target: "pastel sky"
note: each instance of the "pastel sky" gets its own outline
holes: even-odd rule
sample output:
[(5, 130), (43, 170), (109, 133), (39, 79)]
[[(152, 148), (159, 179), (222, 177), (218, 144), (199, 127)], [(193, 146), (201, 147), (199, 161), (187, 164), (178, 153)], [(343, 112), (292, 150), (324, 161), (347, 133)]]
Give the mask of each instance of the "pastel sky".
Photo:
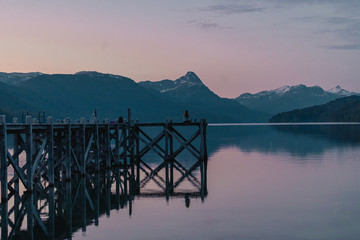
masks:
[(159, 0), (75, 0), (25, 0), (0, 0), (0, 72), (15, 72), (74, 73), (79, 71), (90, 70), (127, 76), (136, 81), (151, 80), (176, 79), (189, 71), (194, 71), (212, 91), (223, 97), (236, 97), (242, 93), (272, 89), (285, 85), (305, 84), (310, 86), (317, 85), (329, 89), (339, 84), (347, 90), (360, 92), (360, 0), (183, 0), (179, 1)]

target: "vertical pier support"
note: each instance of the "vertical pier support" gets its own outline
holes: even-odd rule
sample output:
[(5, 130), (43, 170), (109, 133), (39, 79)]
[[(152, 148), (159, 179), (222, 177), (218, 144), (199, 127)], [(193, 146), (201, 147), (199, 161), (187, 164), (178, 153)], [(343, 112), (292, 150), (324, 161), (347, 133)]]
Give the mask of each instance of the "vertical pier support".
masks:
[(104, 148), (106, 157), (105, 167), (108, 171), (110, 169), (111, 165), (111, 153), (110, 130), (110, 124), (109, 119), (106, 119), (105, 121), (106, 127), (104, 136), (105, 138), (105, 144)]
[(80, 171), (82, 175), (85, 175), (86, 173), (86, 160), (85, 156), (86, 146), (86, 137), (85, 122), (85, 118), (81, 118), (80, 121), (81, 126), (80, 127), (80, 137), (79, 135), (80, 141), (80, 146), (79, 144), (80, 152)]
[(9, 221), (8, 214), (8, 202), (2, 202), (1, 205), (1, 239), (8, 239), (8, 225)]
[(71, 122), (70, 118), (66, 118), (66, 124), (67, 124), (65, 132), (66, 144), (65, 148), (66, 153), (65, 160), (65, 179), (66, 181), (70, 181), (71, 179), (71, 148), (72, 150), (71, 141)]
[(94, 149), (95, 155), (95, 171), (98, 172), (100, 171), (99, 158), (100, 158), (99, 153), (99, 136), (98, 119), (96, 118), (94, 118), (95, 125), (94, 130), (94, 137), (95, 151)]
[(128, 142), (127, 137), (127, 129), (126, 125), (123, 125), (122, 128), (122, 134), (123, 138), (122, 141), (122, 145), (123, 153), (122, 151), (123, 160), (123, 164), (124, 168), (123, 172), (124, 180), (124, 190), (126, 196), (128, 193), (127, 189), (128, 183), (128, 165), (127, 156), (128, 150), (127, 146)]
[(202, 184), (201, 188), (202, 202), (204, 198), (204, 194), (207, 194), (207, 153), (206, 134), (206, 128), (207, 122), (204, 120), (206, 119), (201, 119), (200, 124), (200, 136), (201, 138), (200, 149), (201, 167), (202, 168), (201, 173), (201, 184)]
[(206, 127), (207, 123), (206, 123), (205, 119), (201, 119), (200, 124), (200, 136), (201, 140), (200, 145), (200, 156), (201, 160), (207, 160), (207, 156), (206, 141)]
[(115, 162), (117, 167), (119, 166), (120, 160), (120, 146), (121, 148), (120, 141), (120, 124), (118, 121), (116, 124), (115, 132), (114, 137), (115, 135)]
[(169, 185), (170, 189), (169, 193), (172, 194), (174, 193), (174, 160), (172, 156), (173, 156), (173, 136), (172, 127), (173, 126), (169, 125), (168, 130), (170, 134), (169, 135), (169, 150), (170, 160), (169, 158), (170, 164), (170, 178)]
[(169, 188), (170, 190), (169, 181), (170, 183), (169, 174), (169, 162), (170, 158), (169, 149), (169, 136), (168, 127), (169, 129), (168, 122), (168, 118), (167, 120), (166, 118), (164, 127), (165, 135), (165, 160), (165, 179), (166, 189), (165, 187), (166, 193), (166, 199), (168, 202), (169, 198)]
[(5, 115), (1, 115), (0, 118), (0, 125), (1, 129), (0, 134), (0, 160), (1, 158), (0, 166), (1, 170), (0, 170), (1, 190), (1, 202), (3, 203), (7, 201), (8, 197), (8, 189), (7, 168), (7, 136), (6, 123), (6, 119)]
[(134, 174), (135, 176), (135, 170), (134, 151), (134, 140), (133, 125), (131, 117), (131, 111), (129, 107), (128, 112), (128, 149), (130, 153), (130, 195), (134, 195), (135, 191), (134, 192), (135, 183), (135, 179)]
[(27, 191), (32, 192), (33, 190), (33, 140), (32, 121), (32, 117), (30, 116), (26, 116), (26, 154), (27, 174), (27, 187), (26, 185)]
[(48, 117), (47, 122), (48, 123), (47, 130), (47, 136), (48, 150), (47, 148), (48, 156), (48, 170), (49, 186), (54, 186), (54, 134), (53, 123), (53, 119), (52, 117)]
[(137, 126), (135, 129), (136, 133), (136, 137), (137, 136), (135, 141), (136, 153), (136, 157), (135, 155), (136, 161), (136, 194), (140, 194), (140, 148), (139, 129)]

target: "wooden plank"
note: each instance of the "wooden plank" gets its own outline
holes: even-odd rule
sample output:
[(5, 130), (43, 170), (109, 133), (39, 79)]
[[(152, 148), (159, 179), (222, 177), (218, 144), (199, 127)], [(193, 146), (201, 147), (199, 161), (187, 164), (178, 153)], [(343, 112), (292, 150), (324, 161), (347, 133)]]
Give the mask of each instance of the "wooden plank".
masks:
[[(160, 134), (153, 139), (149, 143), (139, 135), (135, 134), (135, 137), (140, 140), (147, 145), (141, 150), (139, 154), (141, 159), (148, 151), (149, 151), (152, 149), (154, 151), (163, 159), (165, 159), (165, 151), (160, 147), (156, 144), (165, 136), (165, 131), (162, 131)], [(163, 154), (158, 151), (155, 147), (156, 145), (163, 153)]]
[(94, 134), (91, 134), (87, 145), (84, 158), (87, 159), (88, 157), (89, 152), (91, 148), (92, 143), (93, 145)]
[(33, 164), (32, 170), (32, 174), (34, 177), (34, 174), (37, 168), (40, 161), (43, 157), (43, 152), (45, 148), (47, 141), (46, 137), (43, 141), (43, 142), (38, 152)]
[[(172, 128), (172, 130), (182, 141), (186, 142), (188, 140), (182, 136), (175, 128)], [(189, 145), (196, 153), (200, 155), (200, 151), (190, 143)], [(200, 130), (197, 130), (195, 134), (193, 135), (198, 134), (196, 137), (200, 135)], [(173, 133), (172, 135), (174, 135)]]
[(79, 163), (75, 153), (72, 147), (71, 149), (71, 154), (73, 161), (75, 164), (75, 165), (81, 174), (82, 172), (83, 174), (82, 169)]
[(185, 142), (184, 142), (178, 137), (174, 134), (170, 132), (170, 133), (181, 145), (175, 152), (172, 157), (173, 159), (179, 154), (186, 148), (195, 158), (199, 159), (200, 157), (189, 148), (188, 145), (190, 145), (192, 141), (194, 141), (200, 133), (200, 130), (198, 130), (194, 135)]
[(20, 179), (24, 186), (26, 186), (26, 181), (24, 176), (20, 168), (16, 162), (12, 157), (10, 153), (8, 151), (7, 158), (8, 160), (11, 164), (13, 168), (16, 173), (18, 178)]
[[(46, 227), (42, 220), (41, 220), (39, 212), (37, 210), (31, 202), (32, 212), (32, 214), (38, 223), (45, 234), (46, 235), (48, 235), (48, 232)], [(33, 217), (29, 216), (27, 217), (31, 217), (31, 218)]]
[[(165, 136), (161, 134), (164, 134), (164, 132), (160, 132), (162, 133), (158, 134), (158, 136), (154, 138), (154, 140), (161, 135), (161, 138), (156, 140), (155, 142), (156, 142), (154, 145), (163, 153), (165, 154), (165, 150), (157, 144), (158, 141), (159, 142), (162, 138), (163, 137)], [(140, 133), (147, 139), (150, 141), (153, 141), (153, 139), (146, 134), (141, 128), (138, 128), (139, 132), (138, 130), (138, 136), (140, 136)]]

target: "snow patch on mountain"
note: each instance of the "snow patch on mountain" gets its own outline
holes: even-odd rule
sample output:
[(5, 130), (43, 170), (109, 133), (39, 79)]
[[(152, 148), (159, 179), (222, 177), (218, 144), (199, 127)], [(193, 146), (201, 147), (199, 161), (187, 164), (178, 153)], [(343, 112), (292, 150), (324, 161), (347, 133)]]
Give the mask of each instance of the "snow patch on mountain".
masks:
[(0, 72), (0, 82), (2, 82), (9, 85), (15, 86), (32, 78), (33, 78), (43, 74), (39, 72), (22, 73), (14, 72), (15, 73), (10, 73)]
[(272, 92), (276, 93), (277, 94), (282, 95), (289, 91), (290, 90), (290, 86), (286, 85), (285, 85), (281, 87), (271, 91)]
[(346, 96), (350, 96), (355, 94), (357, 93), (353, 93), (344, 89), (339, 86), (341, 85), (337, 85), (337, 86), (327, 91), (328, 92), (339, 95)]

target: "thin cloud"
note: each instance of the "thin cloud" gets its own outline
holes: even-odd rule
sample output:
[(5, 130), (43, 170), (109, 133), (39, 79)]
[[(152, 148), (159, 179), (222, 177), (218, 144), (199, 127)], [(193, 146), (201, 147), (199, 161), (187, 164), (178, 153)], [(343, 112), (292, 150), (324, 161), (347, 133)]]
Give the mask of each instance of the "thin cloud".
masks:
[(224, 14), (228, 14), (226, 15), (233, 14), (239, 14), (246, 13), (259, 12), (263, 11), (265, 8), (246, 4), (246, 5), (223, 4), (218, 4), (220, 5), (214, 5), (205, 7), (200, 9), (200, 11), (215, 12), (213, 13)]
[(212, 29), (233, 29), (230, 27), (226, 27), (222, 26), (217, 23), (213, 22), (202, 22), (195, 20), (191, 20), (186, 23), (197, 27), (201, 29), (207, 30)]
[(325, 47), (328, 49), (337, 50), (360, 50), (360, 44), (348, 44), (344, 45), (337, 45), (329, 46)]
[(219, 25), (216, 23), (198, 23), (198, 26), (203, 29), (206, 29), (219, 28)]

